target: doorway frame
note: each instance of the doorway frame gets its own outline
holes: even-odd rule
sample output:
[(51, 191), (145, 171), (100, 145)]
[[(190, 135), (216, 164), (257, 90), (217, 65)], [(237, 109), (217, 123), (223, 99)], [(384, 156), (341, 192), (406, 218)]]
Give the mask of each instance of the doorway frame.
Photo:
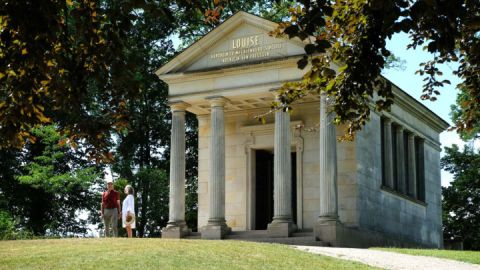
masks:
[[(255, 226), (255, 210), (256, 196), (255, 192), (256, 184), (256, 174), (255, 176), (256, 161), (255, 150), (262, 150), (273, 151), (274, 147), (273, 143), (274, 129), (274, 124), (268, 124), (264, 125), (259, 125), (245, 126), (240, 128), (241, 132), (245, 134), (247, 137), (245, 144), (245, 155), (247, 168), (246, 177), (246, 230), (254, 230)], [(297, 204), (297, 224), (298, 229), (303, 229), (303, 158), (304, 140), (301, 134), (302, 121), (291, 121), (290, 125), (292, 137), (291, 142), (291, 146), (292, 152), (296, 152), (296, 174), (297, 182), (296, 186)], [(256, 135), (271, 135), (272, 137), (271, 143), (265, 144), (256, 143)]]

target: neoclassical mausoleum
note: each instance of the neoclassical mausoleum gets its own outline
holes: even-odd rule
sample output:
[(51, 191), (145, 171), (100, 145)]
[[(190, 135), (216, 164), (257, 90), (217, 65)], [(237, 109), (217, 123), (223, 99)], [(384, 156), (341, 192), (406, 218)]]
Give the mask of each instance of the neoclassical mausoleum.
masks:
[(403, 91), (394, 86), (395, 103), (390, 112), (372, 112), (370, 120), (352, 142), (338, 142), (336, 138), (344, 129), (331, 124), (327, 98), (322, 95), (306, 97), (294, 105), (292, 114), (280, 111), (267, 115), (266, 124), (262, 124), (254, 117), (268, 112), (278, 90), (284, 82), (300, 80), (305, 71), (297, 68), (297, 61), (304, 52), (304, 44), (300, 41), (270, 37), (268, 33), (278, 27), (275, 23), (244, 12), (239, 12), (202, 38), (157, 71), (157, 75), (169, 85), (169, 99), (172, 115), (169, 219), (168, 226), (162, 230), (162, 237), (183, 237), (191, 233), (185, 222), (185, 111), (191, 112), (198, 117), (198, 227), (203, 239), (220, 239), (235, 231), (263, 231), (270, 237), (288, 238), (296, 231), (311, 231), (312, 238), (336, 246), (405, 245), (442, 247), (440, 156), (439, 134), (447, 128), (447, 123)]

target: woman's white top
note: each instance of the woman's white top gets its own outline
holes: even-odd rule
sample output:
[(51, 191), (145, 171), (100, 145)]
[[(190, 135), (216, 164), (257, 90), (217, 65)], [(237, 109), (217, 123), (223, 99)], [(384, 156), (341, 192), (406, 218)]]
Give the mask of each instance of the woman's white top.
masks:
[[(131, 214), (135, 215), (134, 200), (134, 199), (133, 195), (129, 194), (124, 200), (122, 206), (122, 225), (125, 229), (126, 225), (126, 217), (128, 210)], [(136, 228), (135, 224), (135, 220), (131, 225), (131, 229)]]

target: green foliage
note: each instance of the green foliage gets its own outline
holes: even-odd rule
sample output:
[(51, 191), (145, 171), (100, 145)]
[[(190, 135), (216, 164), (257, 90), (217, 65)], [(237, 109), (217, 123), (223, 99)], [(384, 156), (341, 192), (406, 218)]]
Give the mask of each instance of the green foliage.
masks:
[[(1, 145), (22, 147), (27, 139), (33, 142), (36, 137), (30, 132), (34, 126), (54, 122), (59, 123), (63, 130), (73, 138), (87, 138), (99, 148), (106, 149), (105, 140), (94, 140), (102, 136), (112, 126), (124, 126), (123, 107), (123, 96), (134, 94), (137, 89), (133, 87), (120, 87), (110, 82), (122, 76), (127, 80), (131, 78), (130, 74), (121, 70), (123, 60), (116, 59), (117, 55), (122, 49), (122, 44), (119, 39), (122, 27), (130, 27), (115, 21), (118, 17), (114, 12), (113, 8), (105, 9), (101, 6), (102, 1), (51, 1), (38, 2), (20, 1), (11, 1), (0, 6), (0, 23), (2, 30), (0, 45), (0, 84), (3, 92), (0, 97)], [(87, 101), (94, 98), (101, 104), (95, 108), (85, 106)]]
[(463, 240), (465, 249), (469, 249), (480, 250), (480, 156), (480, 152), (466, 145), (462, 151), (459, 150), (458, 146), (454, 145), (450, 148), (446, 146), (445, 151), (445, 155), (441, 160), (441, 164), (444, 169), (454, 175), (454, 180), (449, 187), (442, 187), (443, 203), (443, 212), (444, 234), (445, 239), (459, 239)]
[(129, 184), (128, 180), (124, 178), (119, 178), (114, 181), (114, 189), (119, 192), (120, 192), (120, 197), (122, 202), (125, 197), (126, 197), (126, 193), (125, 195), (124, 192), (125, 186)]
[(221, 23), (234, 14), (239, 11), (246, 11), (272, 21), (279, 22), (289, 17), (288, 8), (295, 2), (294, 0), (274, 1), (255, 1), (251, 0), (239, 1), (227, 1), (223, 0), (219, 1), (217, 5), (213, 5), (212, 1), (202, 0), (195, 4), (195, 8), (184, 11), (175, 13), (175, 15), (178, 19), (178, 25), (175, 32), (178, 33), (181, 43), (180, 48), (182, 49), (187, 47), (195, 41), (204, 36), (216, 26)]
[(15, 221), (12, 216), (8, 212), (0, 210), (0, 240), (13, 240), (26, 239), (30, 239), (34, 238), (32, 233), (28, 231), (18, 227)]
[(9, 240), (14, 238), (15, 232), (14, 220), (13, 219), (9, 214), (9, 213), (4, 211), (0, 211), (0, 240)]
[(133, 43), (126, 42), (127, 38), (138, 33), (136, 23), (142, 23), (144, 14), (148, 14), (152, 31), (157, 30), (158, 35), (168, 36), (175, 22), (171, 9), (184, 9), (192, 1), (148, 1), (136, 0), (116, 1), (94, 0), (42, 0), (41, 2), (21, 1), (10, 1), (0, 6), (0, 27), (2, 34), (0, 38), (0, 136), (0, 146), (22, 147), (28, 139), (32, 142), (35, 138), (29, 130), (38, 124), (55, 123), (67, 135), (71, 141), (89, 143), (87, 154), (101, 160), (112, 161), (112, 156), (109, 152), (111, 130), (121, 131), (128, 127), (130, 111), (125, 107), (129, 100), (135, 100), (143, 92), (140, 75), (154, 76), (152, 69), (147, 72), (137, 68), (137, 59), (130, 49)]
[[(168, 168), (168, 155), (163, 154), (168, 151), (170, 140), (170, 116), (167, 101), (167, 85), (160, 80), (154, 73), (157, 68), (167, 62), (174, 53), (172, 43), (169, 39), (174, 26), (163, 21), (167, 18), (156, 16), (149, 12), (138, 12), (137, 19), (134, 23), (135, 30), (129, 35), (124, 37), (123, 41), (127, 46), (125, 53), (130, 58), (134, 59), (136, 64), (134, 69), (136, 78), (141, 88), (141, 93), (134, 99), (127, 101), (126, 106), (131, 113), (129, 120), (129, 130), (117, 133), (118, 141), (116, 148), (116, 159), (113, 165), (113, 171), (119, 174), (121, 178), (127, 179), (136, 191), (137, 235), (141, 237), (159, 235), (159, 228), (165, 224), (164, 218), (168, 219), (168, 181), (164, 173)], [(155, 200), (163, 198), (167, 191), (167, 200), (162, 202), (163, 206), (159, 206)], [(162, 210), (167, 207), (166, 217)], [(123, 188), (118, 190), (123, 192)]]
[[(52, 236), (57, 235), (82, 234), (87, 232), (87, 223), (98, 221), (97, 213), (100, 199), (97, 186), (102, 182), (100, 168), (84, 158), (84, 153), (79, 150), (73, 151), (70, 145), (62, 142), (65, 138), (59, 135), (54, 126), (37, 127), (30, 132), (36, 137), (36, 143), (29, 145), (26, 152), (32, 155), (26, 157), (22, 175), (17, 175), (18, 183), (18, 189), (27, 191), (23, 196), (25, 201), (32, 203), (25, 206), (32, 209), (22, 213), (24, 223), (19, 225), (30, 229), (37, 235), (47, 235)], [(78, 218), (81, 212), (95, 214), (90, 216), (90, 220)]]
[(35, 188), (41, 188), (45, 191), (51, 193), (61, 193), (59, 194), (69, 193), (77, 189), (86, 190), (94, 183), (98, 181), (100, 175), (95, 167), (77, 168), (74, 166), (66, 168), (67, 150), (69, 146), (65, 145), (60, 145), (59, 142), (66, 138), (62, 138), (55, 129), (55, 126), (45, 126), (47, 127), (34, 128), (31, 133), (37, 138), (41, 139), (41, 143), (45, 145), (42, 155), (33, 157), (33, 162), (26, 164), (27, 174), (18, 177), (20, 183), (29, 185)]
[[(129, 35), (124, 37), (123, 41), (127, 46), (126, 54), (134, 58), (136, 63), (136, 77), (142, 88), (141, 94), (134, 100), (127, 101), (126, 106), (130, 113), (129, 124), (129, 130), (118, 133), (118, 143), (116, 147), (116, 161), (112, 169), (123, 178), (129, 179), (138, 193), (138, 208), (137, 230), (140, 237), (158, 235), (160, 228), (166, 225), (168, 218), (168, 199), (163, 200), (160, 205), (153, 204), (153, 200), (148, 200), (152, 192), (159, 196), (165, 192), (168, 196), (168, 179), (165, 175), (165, 186), (152, 186), (152, 182), (143, 178), (146, 173), (142, 170), (151, 171), (159, 170), (155, 174), (161, 175), (169, 171), (169, 153), (171, 116), (167, 102), (167, 85), (161, 81), (154, 75), (154, 71), (173, 57), (174, 53), (172, 42), (168, 40), (174, 31), (179, 35), (184, 47), (189, 45), (214, 27), (215, 23), (209, 24), (204, 21), (205, 16), (203, 11), (212, 7), (211, 1), (193, 1), (192, 3), (196, 8), (172, 10), (177, 24), (173, 27), (161, 21), (164, 19), (146, 12), (136, 14), (138, 19), (134, 23), (135, 30)], [(194, 115), (187, 113), (186, 119), (186, 221), (189, 227), (195, 230), (197, 225), (197, 133), (197, 121)], [(222, 21), (232, 14), (240, 10), (250, 11), (259, 14), (267, 15), (278, 20), (284, 17), (287, 11), (284, 4), (281, 10), (268, 1), (252, 1), (231, 1), (224, 9), (218, 22)], [(155, 215), (149, 212), (152, 207), (167, 209), (165, 213), (157, 210)]]
[[(474, 97), (470, 96), (469, 92), (465, 91), (460, 91), (457, 96), (456, 104), (451, 106), (451, 118), (454, 123), (460, 123), (461, 119), (465, 117), (466, 111), (464, 110), (469, 110), (466, 105), (472, 100), (476, 100)], [(471, 127), (459, 130), (459, 134), (462, 140), (466, 141), (478, 139), (480, 138), (480, 122), (471, 125)], [(476, 116), (474, 117), (480, 117), (480, 111), (476, 111), (478, 112), (474, 112)]]
[[(422, 47), (432, 54), (432, 60), (422, 63), (417, 73), (425, 77), (422, 98), (434, 101), (439, 93), (438, 88), (451, 83), (447, 80), (442, 80), (438, 65), (451, 62), (459, 62), (459, 67), (453, 73), (463, 79), (460, 89), (468, 98), (458, 105), (462, 113), (456, 118), (455, 125), (458, 130), (470, 132), (474, 128), (479, 126), (480, 97), (480, 78), (477, 73), (480, 68), (480, 43), (478, 15), (480, 11), (480, 1), (460, 0), (433, 1), (425, 0), (327, 1), (300, 0), (290, 10), (290, 18), (282, 23), (274, 34), (300, 39), (306, 42), (304, 57), (298, 61), (298, 67), (303, 69), (310, 63), (309, 70), (300, 82), (288, 83), (281, 88), (281, 101), (274, 105), (274, 109), (290, 110), (291, 103), (307, 95), (325, 92), (332, 98), (332, 110), (336, 113), (334, 122), (347, 124), (344, 139), (352, 139), (356, 131), (360, 130), (369, 118), (374, 89), (378, 94), (378, 98), (374, 101), (376, 110), (388, 110), (393, 102), (393, 95), (391, 85), (380, 77), (381, 71), (388, 66), (392, 53), (386, 49), (386, 39), (397, 33), (409, 33), (411, 41), (407, 48)], [(340, 66), (338, 72), (331, 67), (332, 62)]]
[(137, 229), (141, 237), (147, 236), (151, 237), (160, 236), (160, 228), (165, 227), (168, 220), (168, 215), (169, 211), (168, 207), (169, 197), (169, 180), (164, 170), (162, 170), (151, 168), (143, 168), (138, 171), (133, 178), (132, 185), (136, 192), (136, 199)]
[(406, 68), (406, 61), (397, 56), (392, 53), (391, 55), (390, 55), (386, 58), (385, 69), (392, 69), (404, 71)]

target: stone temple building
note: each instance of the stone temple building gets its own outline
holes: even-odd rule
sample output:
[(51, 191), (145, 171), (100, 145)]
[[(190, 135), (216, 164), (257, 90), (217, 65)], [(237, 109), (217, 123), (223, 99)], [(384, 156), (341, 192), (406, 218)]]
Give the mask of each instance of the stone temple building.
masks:
[[(277, 112), (267, 115), (265, 125), (254, 117), (268, 112), (277, 90), (285, 82), (299, 80), (306, 71), (298, 69), (296, 62), (304, 52), (304, 42), (271, 37), (268, 33), (278, 27), (275, 23), (244, 12), (239, 12), (217, 27), (157, 71), (157, 75), (169, 85), (169, 100), (172, 113), (169, 224), (162, 232), (163, 237), (178, 238), (187, 236), (190, 232), (185, 223), (185, 111), (191, 112), (198, 117), (198, 227), (202, 239), (221, 239), (237, 231), (262, 231), (271, 238), (291, 238), (296, 231), (311, 232), (312, 240), (336, 246), (356, 246), (389, 245), (442, 247), (440, 152), (439, 134), (448, 127), (447, 123), (402, 90), (394, 86), (395, 103), (390, 112), (371, 112), (371, 119), (352, 142), (338, 142), (336, 138), (344, 128), (332, 125), (326, 96), (309, 96), (294, 104), (293, 113)], [(307, 128), (320, 125), (316, 130)]]

